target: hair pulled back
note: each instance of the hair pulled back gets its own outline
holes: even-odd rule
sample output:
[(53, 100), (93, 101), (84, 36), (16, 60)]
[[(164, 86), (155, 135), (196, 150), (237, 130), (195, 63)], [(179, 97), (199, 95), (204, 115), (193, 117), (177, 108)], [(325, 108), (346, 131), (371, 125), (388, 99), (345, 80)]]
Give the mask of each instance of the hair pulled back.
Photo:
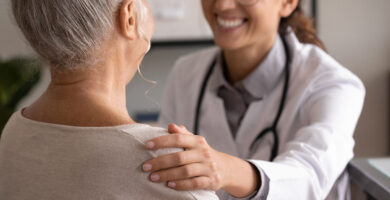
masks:
[(290, 16), (286, 18), (282, 18), (279, 27), (279, 33), (283, 36), (289, 33), (289, 28), (295, 33), (299, 41), (303, 43), (306, 43), (315, 45), (326, 51), (326, 48), (323, 43), (318, 37), (316, 33), (316, 29), (314, 28), (313, 23), (314, 19), (310, 19), (306, 17), (300, 5), (297, 6), (297, 7)]

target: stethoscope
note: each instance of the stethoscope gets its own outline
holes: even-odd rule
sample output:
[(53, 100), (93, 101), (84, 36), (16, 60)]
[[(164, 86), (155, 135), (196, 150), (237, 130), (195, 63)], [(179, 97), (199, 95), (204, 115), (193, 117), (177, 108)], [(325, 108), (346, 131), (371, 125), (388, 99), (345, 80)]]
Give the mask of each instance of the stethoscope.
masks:
[[(285, 106), (286, 101), (288, 92), (289, 84), (291, 59), (290, 54), (287, 43), (284, 37), (282, 37), (282, 40), (285, 52), (286, 57), (285, 70), (285, 78), (282, 96), (277, 114), (271, 126), (265, 129), (259, 133), (250, 146), (250, 150), (252, 153), (255, 149), (255, 144), (262, 138), (269, 133), (273, 133), (274, 144), (273, 145), (269, 161), (273, 161), (277, 155), (278, 151), (279, 142), (279, 138), (277, 130), (277, 126)], [(200, 111), (206, 90), (207, 84), (214, 69), (217, 61), (217, 57), (215, 57), (210, 65), (202, 83), (196, 106), (196, 110), (194, 121), (194, 131), (193, 133), (197, 135), (199, 130), (199, 121)]]

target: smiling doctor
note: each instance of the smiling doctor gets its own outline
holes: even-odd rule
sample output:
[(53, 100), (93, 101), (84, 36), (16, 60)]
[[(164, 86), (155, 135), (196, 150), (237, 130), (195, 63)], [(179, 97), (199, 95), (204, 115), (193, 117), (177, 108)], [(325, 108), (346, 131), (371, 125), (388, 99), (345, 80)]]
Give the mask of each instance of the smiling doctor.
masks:
[(217, 46), (183, 57), (177, 61), (167, 83), (160, 119), (160, 124), (166, 126), (171, 122), (182, 126), (170, 124), (168, 128), (172, 134), (153, 139), (146, 143), (148, 149), (159, 149), (169, 147), (185, 148), (185, 151), (159, 157), (145, 162), (143, 166), (144, 171), (150, 172), (150, 180), (154, 182), (167, 182), (167, 187), (178, 190), (210, 189), (216, 191), (221, 199), (292, 199), (296, 200), (337, 199), (349, 199), (349, 181), (345, 168), (353, 156), (354, 139), (353, 133), (363, 105), (365, 90), (360, 79), (342, 66), (326, 53), (312, 26), (311, 21), (304, 17), (297, 0), (201, 0), (205, 16), (214, 34), (214, 39)]

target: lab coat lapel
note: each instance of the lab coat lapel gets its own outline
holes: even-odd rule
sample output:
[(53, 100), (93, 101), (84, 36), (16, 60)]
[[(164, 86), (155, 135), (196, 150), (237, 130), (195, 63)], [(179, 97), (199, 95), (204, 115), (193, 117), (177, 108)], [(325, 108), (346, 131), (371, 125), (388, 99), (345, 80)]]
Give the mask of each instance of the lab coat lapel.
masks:
[(234, 156), (239, 156), (238, 150), (229, 128), (226, 118), (223, 101), (213, 93), (209, 91), (205, 96), (205, 100), (203, 101), (202, 112), (202, 117), (200, 123), (201, 123), (200, 130), (200, 135), (204, 136), (212, 147), (217, 150)]
[(254, 152), (250, 152), (250, 147), (252, 143), (256, 138), (260, 132), (267, 128), (272, 124), (275, 117), (278, 105), (278, 95), (281, 91), (280, 90), (280, 84), (279, 87), (265, 99), (263, 100), (251, 103), (242, 121), (236, 137), (236, 141), (238, 150), (241, 158), (250, 159), (257, 159), (268, 160), (271, 154), (271, 150), (273, 145), (273, 138), (272, 133), (267, 133), (264, 137), (257, 141), (255, 147), (256, 147)]

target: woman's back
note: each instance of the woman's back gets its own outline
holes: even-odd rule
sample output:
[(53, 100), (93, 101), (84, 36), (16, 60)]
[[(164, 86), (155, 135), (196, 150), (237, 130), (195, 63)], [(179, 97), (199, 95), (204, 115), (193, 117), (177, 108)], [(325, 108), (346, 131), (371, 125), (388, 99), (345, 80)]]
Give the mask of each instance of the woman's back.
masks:
[(154, 137), (166, 134), (166, 130), (139, 124), (126, 125), (107, 127), (80, 127), (57, 125), (33, 121), (23, 117), (20, 111), (13, 115), (4, 130), (0, 145), (0, 199), (140, 199), (217, 199), (214, 193), (206, 191), (180, 192), (170, 189), (163, 184), (156, 184), (148, 180), (148, 173), (143, 173), (141, 167), (143, 162), (159, 155), (181, 150), (177, 149), (170, 149), (155, 152), (147, 151), (144, 146), (145, 141)]
[(180, 192), (169, 188), (162, 183), (158, 184), (149, 180), (149, 173), (142, 172), (141, 165), (156, 156), (172, 152), (172, 149), (155, 152), (147, 151), (143, 144), (146, 140), (168, 133), (162, 129), (137, 124), (132, 120), (126, 108), (132, 103), (126, 100), (126, 85), (132, 80), (149, 48), (154, 29), (152, 14), (147, 2), (142, 0), (98, 0), (66, 0), (11, 0), (11, 7), (16, 23), (33, 49), (50, 65), (51, 81), (43, 95), (31, 105), (24, 110), (17, 113), (10, 119), (3, 133), (0, 143), (0, 198), (9, 200), (18, 199), (38, 200), (53, 199), (149, 199), (216, 199), (215, 193), (203, 191), (189, 192)]

